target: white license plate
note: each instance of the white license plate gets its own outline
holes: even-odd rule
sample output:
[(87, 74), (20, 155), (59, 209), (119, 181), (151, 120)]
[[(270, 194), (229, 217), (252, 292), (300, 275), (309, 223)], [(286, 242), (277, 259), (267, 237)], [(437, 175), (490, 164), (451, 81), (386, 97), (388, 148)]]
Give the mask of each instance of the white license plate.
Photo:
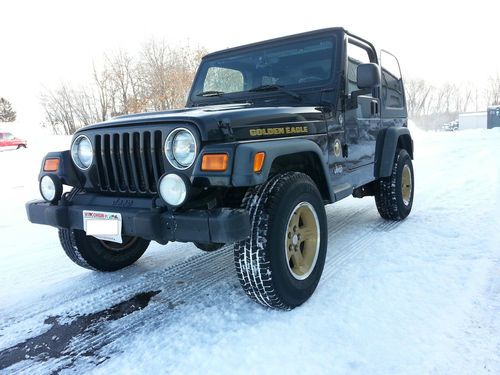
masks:
[(88, 236), (92, 236), (99, 239), (118, 243), (122, 243), (121, 230), (122, 232), (122, 218), (120, 213), (93, 211), (83, 210), (83, 218), (84, 230)]

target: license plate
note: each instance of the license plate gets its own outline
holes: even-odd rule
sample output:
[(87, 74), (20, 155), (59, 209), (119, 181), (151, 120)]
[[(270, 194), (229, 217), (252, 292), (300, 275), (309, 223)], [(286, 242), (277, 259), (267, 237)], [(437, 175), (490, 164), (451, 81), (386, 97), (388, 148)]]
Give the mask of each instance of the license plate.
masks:
[(118, 243), (122, 243), (122, 238), (121, 234), (122, 228), (122, 218), (120, 213), (105, 212), (97, 211), (91, 211), (85, 210), (83, 213), (83, 218), (84, 230), (86, 234), (102, 240), (114, 242)]

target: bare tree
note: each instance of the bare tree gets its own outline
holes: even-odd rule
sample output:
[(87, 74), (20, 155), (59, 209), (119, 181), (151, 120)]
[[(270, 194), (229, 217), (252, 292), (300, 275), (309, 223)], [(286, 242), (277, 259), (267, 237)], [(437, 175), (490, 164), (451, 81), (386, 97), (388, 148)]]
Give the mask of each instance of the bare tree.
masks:
[(136, 107), (139, 100), (138, 95), (138, 87), (139, 81), (137, 74), (136, 64), (131, 56), (126, 51), (120, 50), (114, 54), (105, 56), (106, 62), (106, 69), (108, 72), (111, 83), (113, 86), (113, 90), (117, 95), (118, 100), (113, 101), (119, 106), (114, 108), (114, 114), (127, 114), (133, 112)]
[(94, 64), (92, 68), (92, 80), (89, 86), (76, 89), (65, 83), (52, 90), (45, 90), (42, 95), (42, 104), (46, 115), (45, 123), (55, 134), (71, 134), (80, 127), (93, 123), (108, 120), (111, 116), (148, 111), (155, 111), (183, 107), (185, 103), (185, 98), (202, 55), (207, 52), (202, 48), (193, 48), (188, 44), (182, 47), (172, 47), (163, 42), (150, 41), (142, 49), (138, 55), (131, 55), (122, 50), (109, 55), (105, 55), (103, 67), (99, 70)]
[(112, 97), (114, 97), (115, 92), (111, 84), (111, 78), (109, 73), (106, 69), (101, 72), (98, 72), (94, 63), (93, 65), (93, 80), (96, 87), (99, 105), (99, 121), (105, 121), (108, 117), (108, 111), (110, 107)]
[(69, 88), (66, 84), (62, 84), (59, 88), (53, 91), (47, 90), (42, 96), (42, 104), (46, 113), (46, 125), (56, 134), (73, 134), (77, 129), (76, 112), (75, 114), (73, 103), (75, 94), (73, 90)]
[(173, 48), (169, 46), (163, 41), (158, 42), (152, 40), (145, 45), (142, 52), (142, 64), (144, 71), (145, 82), (149, 96), (148, 99), (149, 105), (152, 110), (163, 110), (182, 107), (185, 103), (185, 98), (190, 86), (197, 67), (202, 55), (206, 53), (206, 50), (202, 48), (192, 48), (188, 45), (184, 47)]
[(426, 81), (422, 79), (411, 79), (406, 81), (405, 88), (406, 86), (406, 96), (407, 100), (408, 110), (410, 117), (415, 117), (427, 113), (429, 108), (432, 104), (431, 99), (431, 94), (433, 87)]
[(500, 73), (498, 73), (494, 76), (490, 77), (489, 81), (488, 82), (487, 95), (488, 105), (500, 105)]
[(469, 108), (472, 104), (474, 98), (473, 97), (474, 89), (472, 85), (473, 84), (467, 83), (461, 87), (459, 94), (460, 100), (460, 105), (457, 106), (457, 111), (460, 112), (467, 112)]

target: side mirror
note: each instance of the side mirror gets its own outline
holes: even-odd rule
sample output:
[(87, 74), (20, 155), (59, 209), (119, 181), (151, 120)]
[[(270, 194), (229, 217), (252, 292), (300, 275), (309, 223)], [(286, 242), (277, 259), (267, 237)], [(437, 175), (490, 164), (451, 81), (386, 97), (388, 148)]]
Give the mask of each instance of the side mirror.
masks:
[(359, 89), (371, 89), (379, 85), (381, 81), (380, 70), (378, 65), (374, 63), (366, 63), (364, 64), (360, 64), (357, 68), (357, 85)]

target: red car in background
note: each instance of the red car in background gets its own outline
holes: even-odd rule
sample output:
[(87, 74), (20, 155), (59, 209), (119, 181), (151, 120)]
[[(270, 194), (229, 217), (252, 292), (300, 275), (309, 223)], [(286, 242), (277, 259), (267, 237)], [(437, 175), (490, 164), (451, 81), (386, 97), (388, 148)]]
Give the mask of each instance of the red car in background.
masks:
[(12, 134), (13, 133), (0, 131), (0, 151), (3, 151), (9, 149), (17, 149), (26, 148), (27, 146), (27, 140), (21, 139), (16, 137)]

